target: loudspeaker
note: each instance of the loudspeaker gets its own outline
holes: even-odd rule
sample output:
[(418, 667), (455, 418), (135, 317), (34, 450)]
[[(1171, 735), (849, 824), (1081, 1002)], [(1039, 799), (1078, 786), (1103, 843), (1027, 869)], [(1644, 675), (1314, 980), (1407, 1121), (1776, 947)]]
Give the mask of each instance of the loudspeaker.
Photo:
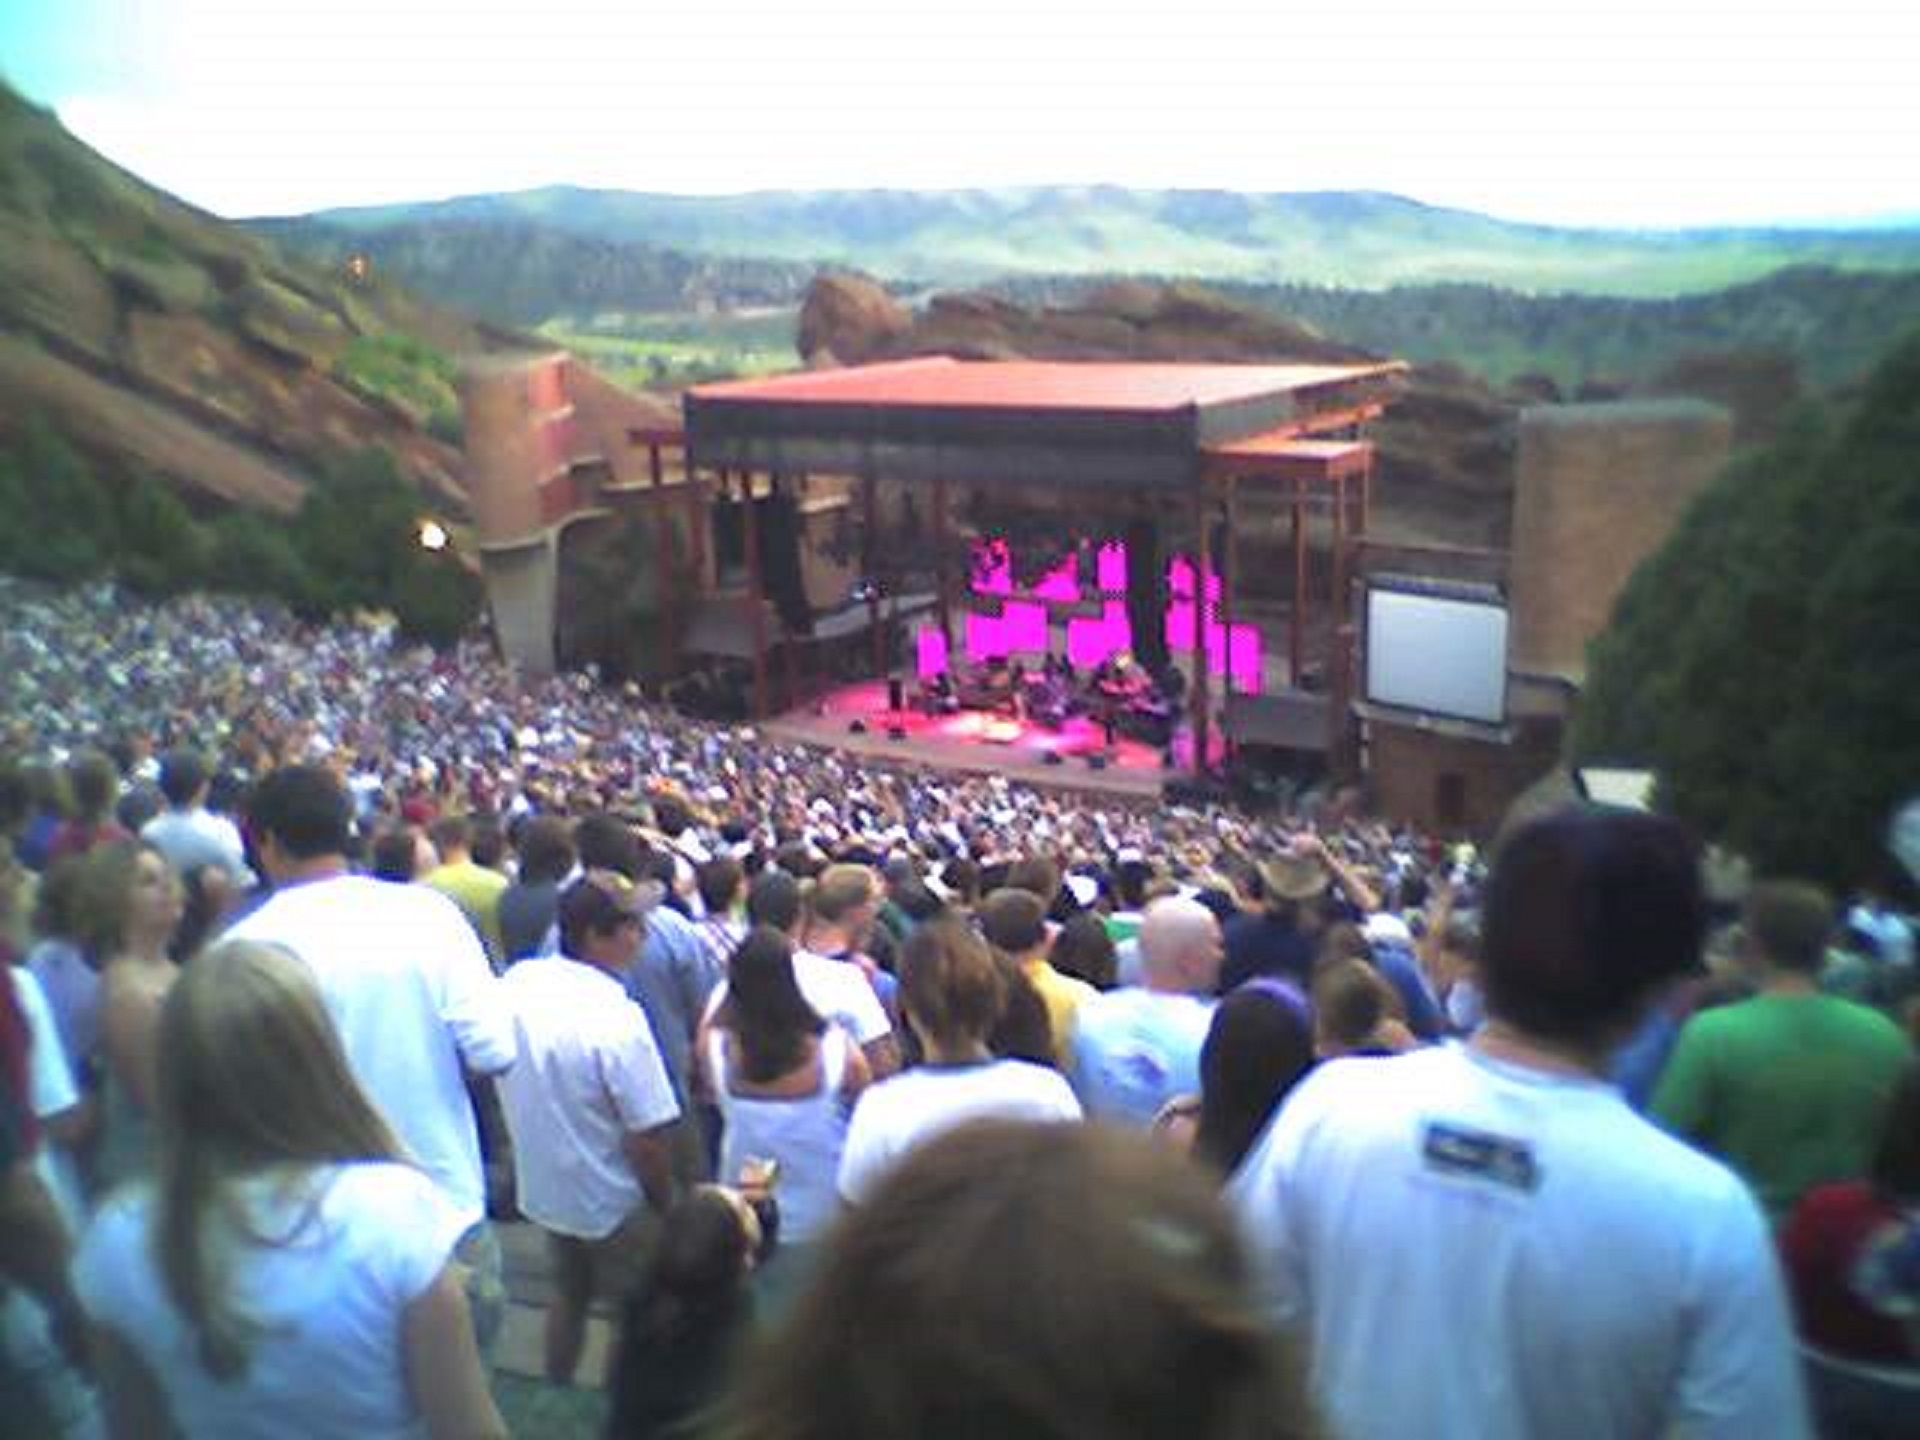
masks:
[(1100, 752), (1088, 752), (1086, 758), (1087, 767), (1091, 770), (1099, 771), (1106, 769), (1108, 763), (1107, 756)]
[(888, 696), (889, 710), (897, 713), (905, 708), (905, 689), (903, 681), (897, 677), (891, 677), (888, 682)]
[(856, 718), (848, 724), (848, 733), (856, 735), (867, 734), (868, 728), (863, 720)]
[(1049, 750), (1044, 752), (1042, 763), (1047, 766), (1058, 767), (1064, 765), (1064, 759), (1058, 751)]
[(887, 737), (890, 741), (904, 741), (906, 737), (906, 730), (902, 725), (895, 723), (888, 726), (886, 731)]

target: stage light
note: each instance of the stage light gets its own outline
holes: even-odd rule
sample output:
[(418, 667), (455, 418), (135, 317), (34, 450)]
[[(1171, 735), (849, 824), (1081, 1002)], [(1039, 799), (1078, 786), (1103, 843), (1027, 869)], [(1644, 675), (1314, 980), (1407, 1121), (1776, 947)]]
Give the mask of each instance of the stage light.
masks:
[(865, 735), (869, 729), (863, 720), (856, 718), (848, 724), (848, 733), (855, 735)]
[(418, 529), (418, 542), (422, 549), (433, 552), (444, 550), (449, 542), (448, 532), (436, 520), (425, 519), (420, 522)]

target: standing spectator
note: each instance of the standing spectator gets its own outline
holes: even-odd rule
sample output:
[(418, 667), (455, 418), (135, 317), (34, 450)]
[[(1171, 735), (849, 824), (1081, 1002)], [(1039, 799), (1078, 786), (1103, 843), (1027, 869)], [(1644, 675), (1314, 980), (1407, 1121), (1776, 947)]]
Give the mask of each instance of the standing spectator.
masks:
[(1217, 1007), (1200, 1058), (1201, 1093), (1191, 1153), (1224, 1179), (1235, 1171), (1276, 1110), (1315, 1064), (1313, 1030), (1309, 1004), (1299, 992), (1283, 982), (1262, 978), (1249, 982), (1223, 999)]
[(560, 887), (574, 869), (576, 857), (567, 822), (555, 815), (532, 816), (523, 823), (517, 835), (518, 868), (516, 878), (501, 894), (499, 904), (501, 943), (506, 965), (539, 954), (543, 939), (557, 921)]
[(100, 1370), (114, 1435), (381, 1437), (506, 1435), (487, 1389), (452, 1255), (467, 1223), (432, 1182), (401, 1159), (401, 1146), (354, 1081), (309, 971), (274, 946), (229, 943), (196, 959), (168, 1000), (162, 1019), (159, 1074), (161, 1157), (159, 1180), (111, 1200), (94, 1219), (75, 1268), (78, 1288), (99, 1330)]
[(440, 863), (419, 882), (451, 898), (475, 929), (496, 969), (503, 962), (499, 913), (500, 898), (510, 881), (498, 867), (504, 856), (504, 840), (495, 821), (450, 815), (435, 822), (428, 830)]
[(402, 822), (388, 826), (376, 835), (370, 848), (371, 873), (375, 879), (401, 884), (413, 883), (434, 870), (438, 864), (438, 854), (425, 831), (413, 825)]
[(259, 782), (249, 812), (262, 867), (275, 887), (270, 899), (229, 931), (230, 937), (278, 944), (293, 951), (313, 972), (356, 1079), (423, 1171), (440, 1187), (467, 1230), (458, 1252), (469, 1273), (469, 1296), (482, 1349), (490, 1345), (501, 1314), (501, 1254), (485, 1222), (485, 1190), (476, 1120), (463, 1075), (491, 1076), (511, 1065), (516, 1050), (512, 1019), (472, 928), (455, 905), (437, 892), (418, 886), (397, 886), (349, 873), (350, 799), (333, 774), (316, 766), (282, 767)]
[(838, 1178), (839, 1193), (849, 1204), (864, 1204), (900, 1158), (931, 1138), (968, 1121), (995, 1118), (1043, 1122), (1080, 1120), (1082, 1108), (1062, 1077), (1053, 1070), (1016, 1059), (993, 1059), (987, 1042), (1005, 1004), (1005, 978), (990, 948), (959, 917), (944, 917), (919, 925), (902, 948), (901, 975), (903, 1011), (920, 1041), (925, 1063), (873, 1086), (861, 1098), (850, 1125)]
[[(29, 1097), (30, 1032), (11, 985), (0, 985), (0, 1285), (26, 1293), (39, 1305), (54, 1340), (70, 1366), (85, 1369), (89, 1348), (88, 1323), (70, 1276), (71, 1240), (58, 1206), (34, 1160), (41, 1139)], [(61, 1418), (31, 1373), (6, 1346), (0, 1346), (0, 1417), (24, 1435), (58, 1434)]]
[(1008, 887), (988, 895), (978, 914), (983, 934), (990, 944), (1007, 956), (1040, 998), (1045, 1008), (1053, 1064), (1071, 1074), (1073, 1026), (1080, 1006), (1097, 994), (1092, 986), (1059, 973), (1048, 961), (1049, 938), (1045, 905), (1032, 890)]
[[(1907, 1064), (1889, 1108), (1873, 1161), (1865, 1178), (1820, 1187), (1803, 1198), (1782, 1235), (1782, 1251), (1794, 1289), (1803, 1337), (1835, 1357), (1920, 1371), (1920, 1334), (1910, 1322), (1920, 1310), (1920, 1176), (1920, 1059)], [(1874, 1285), (1873, 1252), (1880, 1248), (1890, 1262), (1904, 1248), (1906, 1252), (1905, 1284)], [(1892, 1272), (1878, 1272), (1891, 1282)]]
[(1149, 904), (1138, 935), (1142, 968), (1142, 985), (1117, 989), (1088, 1000), (1079, 1007), (1074, 1035), (1074, 1087), (1089, 1116), (1145, 1128), (1170, 1099), (1199, 1090), (1199, 1058), (1211, 1021), (1222, 956), (1221, 931), (1214, 914), (1196, 901), (1169, 896)]
[(672, 1195), (671, 1154), (666, 1132), (681, 1114), (644, 1013), (626, 995), (621, 981), (639, 950), (642, 924), (632, 885), (612, 872), (592, 872), (569, 887), (560, 901), (561, 954), (516, 964), (501, 981), (515, 1016), (516, 1056), (499, 1087), (513, 1152), (520, 1208), (549, 1235), (555, 1291), (547, 1309), (545, 1363), (547, 1379), (568, 1384), (576, 1371), (595, 1285), (614, 1294), (624, 1290), (641, 1245), (637, 1227), (648, 1209), (664, 1214)]
[(746, 878), (743, 866), (733, 856), (720, 856), (698, 866), (696, 881), (701, 901), (701, 919), (696, 922), (696, 931), (711, 960), (723, 973), (735, 948), (745, 936), (746, 928), (740, 914), (746, 893)]
[(120, 793), (120, 773), (109, 756), (95, 749), (80, 753), (68, 767), (67, 775), (73, 813), (55, 832), (47, 849), (47, 865), (66, 857), (86, 855), (97, 844), (132, 839), (131, 833), (114, 818), (114, 808)]
[(1884, 1107), (1911, 1048), (1895, 1024), (1869, 1007), (1819, 993), (1816, 984), (1834, 911), (1826, 894), (1809, 884), (1774, 881), (1754, 885), (1743, 907), (1744, 956), (1760, 987), (1752, 999), (1703, 1011), (1686, 1022), (1655, 1092), (1650, 1115), (1665, 1127), (1723, 1159), (1747, 1179), (1775, 1221), (1784, 1219), (1803, 1193), (1817, 1185), (1860, 1178), (1877, 1143)]
[(852, 1105), (871, 1079), (863, 1056), (845, 1032), (823, 1020), (804, 999), (794, 978), (791, 944), (782, 933), (765, 926), (750, 933), (733, 955), (727, 997), (706, 1033), (701, 1058), (707, 1087), (716, 1098), (723, 1123), (719, 1173), (728, 1182), (737, 1181), (751, 1162), (773, 1162), (778, 1171), (779, 1248), (771, 1264), (790, 1279), (805, 1273), (813, 1244), (838, 1212), (837, 1179)]
[[(1309, 1336), (1314, 1388), (1333, 1431), (1345, 1437), (1567, 1435), (1589, 1440), (1665, 1435), (1803, 1437), (1809, 1433), (1786, 1307), (1764, 1215), (1736, 1175), (1639, 1118), (1604, 1079), (1607, 1057), (1665, 983), (1697, 966), (1704, 919), (1697, 850), (1673, 822), (1647, 815), (1572, 810), (1533, 821), (1506, 840), (1485, 897), (1482, 965), (1490, 1018), (1470, 1042), (1389, 1059), (1341, 1061), (1317, 1069), (1289, 1097), (1228, 1188), (1277, 1319)], [(1443, 1345), (1395, 1343), (1398, 1336), (1472, 1335), (1472, 1356)]]
[(1061, 975), (1084, 982), (1097, 992), (1113, 988), (1117, 978), (1116, 948), (1100, 917), (1092, 912), (1083, 912), (1065, 921), (1055, 936), (1049, 955), (1049, 962)]
[(244, 889), (253, 880), (246, 864), (241, 836), (232, 821), (205, 808), (212, 778), (206, 761), (198, 752), (184, 749), (169, 752), (162, 763), (158, 782), (168, 808), (141, 828), (140, 838), (161, 852), (183, 879), (199, 868), (212, 865), (221, 869), (235, 888)]
[(757, 1215), (736, 1191), (703, 1185), (679, 1202), (665, 1220), (646, 1282), (625, 1306), (610, 1371), (611, 1407), (605, 1440), (674, 1440), (689, 1433), (689, 1423), (723, 1396), (733, 1361), (754, 1316), (753, 1294), (747, 1282), (764, 1243)]
[[(718, 1440), (963, 1440), (1093, 1436), (1108, 1440), (1303, 1440), (1318, 1433), (1293, 1355), (1260, 1324), (1246, 1258), (1220, 1200), (1194, 1169), (1132, 1137), (1093, 1127), (992, 1122), (966, 1125), (919, 1148), (877, 1185), (855, 1219), (835, 1229), (814, 1281), (785, 1326), (744, 1366), (711, 1434)], [(908, 1077), (875, 1087), (862, 1109)], [(907, 940), (907, 969), (923, 925)]]
[(827, 867), (806, 893), (807, 916), (802, 933), (802, 948), (825, 959), (855, 966), (873, 987), (890, 1017), (897, 1013), (895, 977), (879, 968), (867, 951), (878, 919), (883, 893), (876, 873), (867, 865), (842, 863)]
[[(891, 1025), (875, 993), (856, 967), (819, 956), (796, 946), (793, 955), (794, 978), (807, 1002), (823, 1019), (849, 1033), (860, 1046), (874, 1078), (881, 1079), (899, 1069), (900, 1053)], [(776, 870), (761, 874), (748, 890), (747, 917), (750, 926), (768, 925), (795, 941), (804, 915), (800, 884), (787, 872)], [(727, 996), (725, 979), (708, 1002), (707, 1015), (710, 1019)]]
[(696, 1118), (676, 1134), (675, 1175), (688, 1184), (710, 1178), (714, 1138), (703, 1130), (693, 1088), (693, 1063), (697, 1032), (710, 1003), (725, 978), (724, 961), (716, 961), (693, 922), (665, 899), (662, 883), (644, 881), (640, 890), (650, 898), (644, 909), (644, 939), (637, 957), (626, 972), (627, 989), (651, 1024), (674, 1096), (682, 1112)]
[(86, 856), (79, 905), (87, 948), (101, 959), (99, 1033), (102, 1061), (102, 1132), (95, 1160), (95, 1178), (103, 1190), (149, 1172), (154, 1151), (155, 1045), (161, 1007), (179, 972), (167, 950), (184, 908), (182, 887), (172, 868), (158, 851), (129, 840), (98, 846)]

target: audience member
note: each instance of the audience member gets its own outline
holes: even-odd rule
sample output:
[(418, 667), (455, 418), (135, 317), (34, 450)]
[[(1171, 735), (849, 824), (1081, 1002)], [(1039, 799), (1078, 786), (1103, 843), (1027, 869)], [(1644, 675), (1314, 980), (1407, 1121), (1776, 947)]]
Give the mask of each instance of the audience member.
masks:
[[(1412, 1434), (1617, 1437), (1681, 1434), (1801, 1436), (1809, 1433), (1786, 1309), (1764, 1215), (1735, 1174), (1642, 1121), (1603, 1079), (1607, 1056), (1665, 983), (1697, 966), (1704, 919), (1697, 850), (1674, 823), (1647, 815), (1574, 810), (1534, 820), (1506, 839), (1485, 897), (1483, 962), (1489, 1018), (1468, 1044), (1319, 1068), (1290, 1096), (1229, 1187), (1276, 1319), (1308, 1336), (1315, 1391), (1335, 1432), (1359, 1440)], [(1392, 1343), (1404, 1335), (1471, 1335), (1471, 1357), (1445, 1345)]]
[(95, 845), (86, 855), (78, 905), (86, 948), (101, 959), (99, 1026), (102, 1084), (101, 1132), (93, 1166), (96, 1184), (104, 1190), (149, 1172), (153, 1157), (156, 1039), (161, 1007), (179, 972), (167, 949), (184, 910), (181, 886), (170, 865), (158, 851), (129, 839)]
[(568, 822), (559, 816), (541, 815), (528, 817), (517, 830), (517, 872), (511, 884), (501, 892), (498, 910), (504, 963), (510, 964), (539, 954), (546, 935), (556, 926), (560, 888), (575, 869), (576, 855)]
[(1142, 984), (1093, 996), (1078, 1007), (1073, 1042), (1075, 1091), (1091, 1117), (1146, 1128), (1170, 1099), (1199, 1090), (1199, 1057), (1211, 1020), (1222, 957), (1220, 926), (1212, 913), (1195, 901), (1170, 897), (1152, 902), (1145, 913), (1138, 936), (1142, 965)]
[(288, 766), (265, 777), (255, 790), (249, 816), (262, 865), (274, 888), (271, 898), (229, 930), (229, 937), (283, 945), (306, 963), (314, 975), (353, 1073), (419, 1167), (440, 1187), (468, 1229), (458, 1256), (468, 1268), (469, 1296), (482, 1349), (490, 1345), (501, 1315), (501, 1264), (497, 1241), (486, 1227), (486, 1198), (476, 1119), (463, 1077), (494, 1075), (511, 1064), (515, 1054), (514, 1024), (473, 929), (453, 902), (425, 887), (392, 885), (352, 874), (348, 862), (350, 802), (344, 787), (328, 772), (315, 766)]
[(195, 959), (166, 1001), (158, 1049), (160, 1156), (159, 1178), (110, 1200), (92, 1222), (76, 1266), (77, 1286), (98, 1330), (101, 1379), (114, 1435), (309, 1436), (506, 1435), (486, 1384), (452, 1256), (468, 1221), (427, 1177), (401, 1160), (401, 1145), (354, 1081), (309, 971), (274, 946), (229, 942)]
[(735, 1190), (704, 1184), (680, 1201), (665, 1219), (646, 1282), (625, 1304), (610, 1367), (611, 1410), (605, 1432), (606, 1440), (670, 1440), (683, 1436), (722, 1397), (736, 1352), (744, 1342), (755, 1309), (748, 1281), (764, 1243), (756, 1213)]
[(170, 752), (162, 762), (158, 781), (167, 809), (140, 829), (140, 839), (160, 851), (183, 879), (201, 867), (218, 867), (235, 888), (245, 888), (253, 878), (246, 864), (242, 839), (233, 821), (206, 808), (212, 777), (206, 759), (196, 750), (182, 749)]
[[(973, 1440), (1054, 1440), (1095, 1435), (1117, 1440), (1183, 1435), (1196, 1440), (1277, 1440), (1318, 1434), (1292, 1355), (1266, 1332), (1252, 1302), (1245, 1263), (1226, 1213), (1200, 1176), (1136, 1138), (1091, 1127), (997, 1123), (968, 1124), (917, 1149), (871, 1190), (863, 1207), (834, 1230), (818, 1276), (791, 1317), (739, 1371), (739, 1387), (711, 1433), (719, 1440)], [(921, 926), (907, 942), (903, 972), (927, 957)], [(908, 1079), (905, 1075), (870, 1091), (862, 1109)], [(915, 982), (902, 974), (907, 1013), (914, 1014)]]
[(977, 914), (983, 935), (992, 946), (1011, 959), (1021, 977), (1029, 983), (1044, 1004), (1050, 1044), (1050, 1061), (1064, 1071), (1071, 1072), (1073, 1026), (1080, 1006), (1097, 993), (1088, 983), (1061, 974), (1047, 960), (1050, 944), (1045, 905), (1034, 890), (1009, 886), (989, 894)]
[(1192, 1154), (1223, 1178), (1232, 1174), (1283, 1101), (1315, 1063), (1313, 1028), (1309, 1005), (1296, 989), (1282, 981), (1258, 978), (1227, 995), (1216, 1008), (1200, 1056), (1200, 1096), (1192, 1140)]
[(626, 994), (622, 980), (640, 947), (641, 921), (631, 883), (611, 872), (590, 872), (563, 893), (559, 907), (561, 954), (515, 964), (499, 982), (514, 1018), (515, 1057), (498, 1084), (512, 1149), (519, 1209), (548, 1235), (554, 1288), (546, 1313), (545, 1369), (549, 1381), (571, 1382), (584, 1344), (588, 1309), (596, 1291), (617, 1297), (632, 1287), (647, 1210), (662, 1215), (672, 1200), (672, 1157), (666, 1131), (681, 1115), (646, 1016)]
[(1059, 1121), (1080, 1119), (1081, 1107), (1062, 1077), (1050, 1069), (1018, 1060), (993, 1058), (987, 1042), (1005, 1004), (1006, 980), (989, 947), (957, 916), (934, 919), (916, 928), (903, 947), (900, 980), (903, 1012), (924, 1053), (924, 1062), (868, 1089), (853, 1112), (839, 1172), (838, 1191), (849, 1204), (862, 1205), (900, 1158), (929, 1139), (967, 1121), (985, 1118)]
[(1827, 895), (1811, 885), (1777, 881), (1754, 885), (1743, 907), (1744, 956), (1761, 988), (1753, 998), (1696, 1014), (1683, 1028), (1653, 1097), (1650, 1113), (1662, 1125), (1724, 1159), (1748, 1180), (1775, 1221), (1783, 1220), (1804, 1192), (1820, 1184), (1863, 1176), (1877, 1139), (1887, 1098), (1912, 1049), (1896, 1025), (1875, 1010), (1819, 992), (1816, 984), (1834, 911)]
[(722, 1120), (719, 1174), (730, 1183), (752, 1168), (772, 1166), (777, 1177), (780, 1246), (770, 1263), (775, 1291), (789, 1294), (810, 1264), (813, 1245), (839, 1210), (837, 1184), (852, 1105), (872, 1079), (863, 1055), (846, 1032), (822, 1019), (805, 999), (795, 978), (792, 947), (785, 935), (767, 926), (751, 931), (731, 958), (728, 995), (705, 1034), (702, 1056), (708, 1092), (715, 1096)]

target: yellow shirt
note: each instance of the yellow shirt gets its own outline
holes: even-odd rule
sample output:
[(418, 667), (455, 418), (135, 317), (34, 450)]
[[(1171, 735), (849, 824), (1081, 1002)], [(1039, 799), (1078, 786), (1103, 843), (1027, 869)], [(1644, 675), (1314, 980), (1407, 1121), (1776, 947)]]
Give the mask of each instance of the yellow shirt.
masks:
[(481, 937), (490, 958), (497, 967), (502, 961), (503, 947), (499, 919), (500, 896), (511, 883), (505, 875), (469, 860), (440, 866), (422, 878), (420, 882), (447, 896), (457, 904)]
[(1090, 984), (1057, 971), (1046, 959), (1037, 957), (1024, 962), (1022, 969), (1045, 1005), (1055, 1058), (1064, 1071), (1070, 1071), (1072, 1060), (1071, 1038), (1076, 1014), (1080, 1005), (1098, 993)]

